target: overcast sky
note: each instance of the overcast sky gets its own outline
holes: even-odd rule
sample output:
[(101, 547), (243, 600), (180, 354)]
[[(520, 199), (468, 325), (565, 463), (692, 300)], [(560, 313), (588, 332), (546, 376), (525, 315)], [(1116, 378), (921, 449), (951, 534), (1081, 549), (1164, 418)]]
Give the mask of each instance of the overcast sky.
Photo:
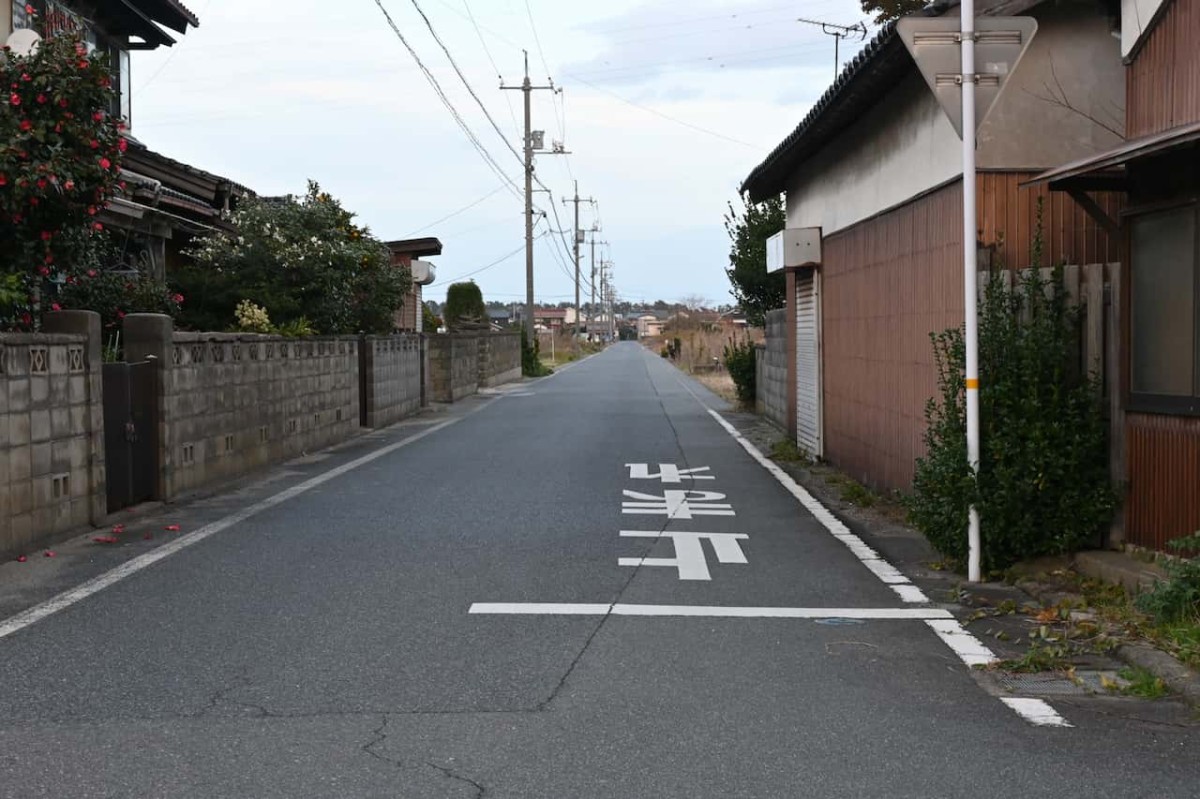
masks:
[[(856, 0), (689, 0), (521, 0), (382, 0), (396, 24), (479, 141), (511, 181), (522, 185), (520, 165), (509, 145), (520, 151), (521, 92), (500, 91), (498, 73), (519, 84), (525, 48), (535, 85), (551, 77), (564, 94), (533, 93), (533, 128), (564, 142), (571, 155), (538, 157), (537, 174), (554, 194), (536, 193), (534, 202), (549, 215), (538, 232), (561, 225), (571, 227), (574, 210), (562, 202), (578, 179), (580, 196), (597, 198), (598, 212), (581, 205), (581, 227), (600, 221), (621, 297), (648, 301), (698, 295), (715, 305), (730, 302), (725, 274), (728, 246), (721, 215), (743, 177), (794, 127), (833, 79), (833, 39), (797, 17), (852, 24), (864, 19)], [(302, 193), (308, 178), (317, 180), (384, 240), (435, 235), (445, 244), (429, 299), (443, 300), (446, 282), (473, 272), (487, 300), (515, 301), (524, 297), (523, 200), (477, 153), (387, 22), (375, 0), (188, 0), (202, 22), (174, 47), (135, 55), (133, 66), (133, 131), (149, 148), (247, 185), (260, 194)], [(574, 298), (566, 250), (544, 235), (534, 247), (538, 301), (557, 302)], [(496, 133), (418, 14), (418, 4), (505, 136)], [(843, 64), (862, 43), (842, 42)], [(585, 286), (590, 253), (584, 248)]]

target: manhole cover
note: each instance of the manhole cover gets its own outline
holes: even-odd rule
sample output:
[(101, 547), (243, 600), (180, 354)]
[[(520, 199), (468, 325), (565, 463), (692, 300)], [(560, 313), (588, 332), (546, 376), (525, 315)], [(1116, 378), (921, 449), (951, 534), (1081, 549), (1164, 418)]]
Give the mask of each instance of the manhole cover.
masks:
[(1012, 693), (1022, 695), (1067, 696), (1077, 696), (1092, 693), (1108, 693), (1102, 681), (1106, 678), (1116, 684), (1120, 682), (1115, 673), (1094, 671), (1076, 671), (1073, 680), (1060, 673), (1030, 673), (999, 672), (996, 677), (1001, 687)]

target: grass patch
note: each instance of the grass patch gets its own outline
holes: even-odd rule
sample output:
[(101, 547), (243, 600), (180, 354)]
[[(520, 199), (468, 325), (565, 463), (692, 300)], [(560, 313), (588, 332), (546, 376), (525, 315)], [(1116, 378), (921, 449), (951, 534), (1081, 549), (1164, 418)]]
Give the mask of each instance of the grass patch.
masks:
[(995, 665), (995, 668), (1011, 672), (1028, 673), (1067, 671), (1071, 668), (1071, 647), (1064, 642), (1047, 642), (1032, 640), (1029, 648), (1024, 655), (1019, 658), (1001, 661)]
[(1164, 681), (1145, 668), (1139, 667), (1127, 667), (1119, 670), (1118, 675), (1130, 684), (1120, 689), (1123, 694), (1149, 699), (1157, 699), (1167, 695), (1169, 691)]
[(770, 454), (770, 458), (777, 461), (808, 464), (812, 462), (810, 456), (807, 451), (800, 448), (791, 439), (782, 439), (773, 443)]
[(843, 485), (841, 489), (841, 498), (845, 501), (863, 507), (871, 507), (875, 505), (878, 499), (874, 493), (856, 481), (851, 480), (847, 480)]

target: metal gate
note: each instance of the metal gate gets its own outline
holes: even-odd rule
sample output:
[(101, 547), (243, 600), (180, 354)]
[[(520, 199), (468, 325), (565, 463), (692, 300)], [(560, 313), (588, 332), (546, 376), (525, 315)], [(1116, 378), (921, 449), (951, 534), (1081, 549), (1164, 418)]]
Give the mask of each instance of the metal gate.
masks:
[(103, 401), (107, 498), (107, 511), (112, 512), (155, 497), (158, 468), (158, 365), (154, 360), (136, 363), (107, 363), (103, 365)]

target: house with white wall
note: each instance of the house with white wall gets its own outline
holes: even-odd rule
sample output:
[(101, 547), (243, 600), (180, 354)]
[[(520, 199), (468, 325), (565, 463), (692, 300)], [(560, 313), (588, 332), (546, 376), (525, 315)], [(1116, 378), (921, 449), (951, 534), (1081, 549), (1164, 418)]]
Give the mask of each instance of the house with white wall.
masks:
[[(964, 324), (961, 142), (897, 34), (894, 22), (883, 26), (794, 129), (746, 178), (741, 188), (752, 202), (785, 194), (787, 229), (816, 231), (820, 261), (788, 269), (789, 431), (801, 447), (825, 458), (867, 485), (884, 490), (909, 488), (923, 445), (925, 404), (938, 387), (930, 333)], [(1118, 146), (1124, 133), (1125, 103), (1119, 21), (1114, 5), (1093, 0), (984, 2), (976, 13), (997, 16), (1024, 14), (1037, 18), (1039, 30), (977, 136), (978, 208), (976, 246), (993, 263), (1012, 269), (1028, 268), (1042, 200), (1043, 266), (1121, 261), (1120, 239), (1084, 209), (1093, 205), (1116, 217), (1124, 200), (1120, 194), (1094, 190), (1077, 197), (1023, 184), (1051, 167)], [(923, 13), (956, 17), (957, 3), (942, 3)]]

